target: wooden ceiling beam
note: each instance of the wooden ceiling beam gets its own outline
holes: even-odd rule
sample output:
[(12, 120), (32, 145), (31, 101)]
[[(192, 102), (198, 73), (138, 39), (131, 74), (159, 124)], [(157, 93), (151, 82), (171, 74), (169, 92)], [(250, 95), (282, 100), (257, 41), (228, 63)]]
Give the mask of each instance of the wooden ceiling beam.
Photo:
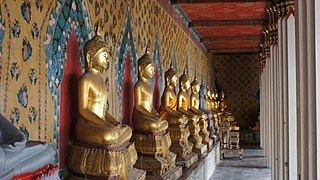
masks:
[(259, 2), (259, 3), (263, 2), (270, 3), (274, 1), (272, 0), (171, 0), (171, 4), (189, 4), (206, 3), (240, 3), (255, 2)]
[(231, 26), (229, 25), (236, 26), (263, 26), (267, 24), (267, 21), (263, 19), (258, 19), (260, 20), (215, 20), (197, 21), (193, 21), (189, 23), (189, 27), (197, 28), (198, 27), (202, 27), (219, 26)]
[(217, 49), (208, 49), (208, 52), (217, 53), (231, 53), (246, 52), (259, 52), (259, 48), (221, 48)]
[(200, 39), (200, 42), (204, 42), (219, 41), (260, 41), (262, 36), (260, 35), (258, 36), (219, 36), (205, 37)]

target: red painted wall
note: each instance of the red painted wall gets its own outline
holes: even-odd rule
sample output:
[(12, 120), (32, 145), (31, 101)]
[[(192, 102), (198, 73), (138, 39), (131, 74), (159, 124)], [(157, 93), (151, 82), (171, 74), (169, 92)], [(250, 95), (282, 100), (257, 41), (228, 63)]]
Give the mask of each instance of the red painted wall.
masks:
[(67, 62), (64, 69), (64, 75), (61, 86), (61, 90), (60, 121), (60, 133), (59, 154), (60, 158), (59, 159), (59, 165), (61, 170), (66, 165), (68, 154), (68, 143), (70, 139), (73, 135), (73, 130), (74, 124), (78, 115), (78, 93), (77, 89), (78, 85), (78, 80), (82, 74), (81, 70), (80, 61), (80, 52), (75, 32), (73, 30), (68, 43), (67, 50)]
[(153, 106), (158, 112), (160, 105), (160, 97), (159, 82), (159, 74), (158, 76), (159, 71), (157, 66), (155, 66), (154, 86), (153, 97)]
[(132, 69), (130, 57), (130, 52), (126, 53), (128, 54), (126, 58), (124, 70), (124, 84), (122, 90), (122, 116), (123, 118), (122, 123), (129, 125), (130, 127), (134, 127), (132, 125), (132, 117), (134, 102), (134, 91), (132, 79)]

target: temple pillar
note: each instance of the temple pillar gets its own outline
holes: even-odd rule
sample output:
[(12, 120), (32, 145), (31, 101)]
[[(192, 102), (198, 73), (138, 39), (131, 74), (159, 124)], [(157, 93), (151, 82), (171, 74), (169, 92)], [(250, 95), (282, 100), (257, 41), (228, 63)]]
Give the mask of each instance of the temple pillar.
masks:
[(297, 135), (297, 83), (296, 81), (297, 77), (296, 56), (295, 27), (295, 16), (291, 13), (288, 17), (287, 21), (288, 35), (287, 41), (288, 45), (288, 50), (287, 48), (288, 56), (288, 121), (289, 131), (288, 136), (289, 142), (289, 153), (288, 151), (290, 161), (289, 168), (289, 179), (298, 179), (298, 172), (297, 174), (298, 168), (297, 169), (298, 164)]
[[(320, 137), (320, 11), (316, 9), (315, 14), (315, 58), (316, 66), (315, 64), (316, 70), (316, 97), (316, 103), (317, 107), (316, 112), (316, 122), (317, 134), (316, 132), (317, 137)], [(316, 169), (318, 173), (317, 174), (317, 179), (320, 179), (320, 150), (319, 152), (320, 146), (320, 138), (317, 138), (317, 142), (316, 140), (317, 145), (317, 149), (318, 149), (316, 157), (317, 157), (317, 169)], [(320, 5), (320, 1), (316, 1), (314, 7), (319, 7)]]
[(288, 154), (289, 156), (288, 148), (289, 144), (288, 133), (288, 47), (287, 38), (288, 34), (287, 23), (287, 16), (285, 16), (282, 20), (282, 24), (281, 22), (282, 28), (282, 40), (281, 38), (282, 44), (282, 84), (282, 92), (281, 96), (282, 100), (282, 115), (280, 119), (282, 121), (281, 124), (282, 128), (282, 132), (279, 133), (284, 135), (281, 139), (282, 149), (281, 153), (282, 153), (281, 163), (282, 169), (282, 175), (283, 179), (288, 179)]
[(316, 99), (315, 62), (315, 7), (314, 1), (296, 1), (297, 9), (297, 22), (296, 26), (297, 32), (297, 42), (298, 46), (297, 51), (297, 65), (299, 74), (298, 75), (298, 82), (300, 107), (298, 109), (298, 119), (301, 129), (297, 136), (300, 137), (298, 145), (300, 150), (299, 164), (298, 170), (301, 179), (316, 179), (317, 174), (316, 171), (317, 166), (316, 165)]

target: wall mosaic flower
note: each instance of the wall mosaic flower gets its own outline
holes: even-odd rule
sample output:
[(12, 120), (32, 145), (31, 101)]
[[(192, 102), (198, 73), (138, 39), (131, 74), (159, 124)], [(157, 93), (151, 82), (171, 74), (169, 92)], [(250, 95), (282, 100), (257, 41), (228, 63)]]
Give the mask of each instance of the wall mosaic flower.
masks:
[(19, 65), (18, 66), (17, 62), (13, 62), (11, 66), (10, 71), (11, 78), (17, 81), (19, 78), (21, 73)]
[(24, 61), (25, 61), (29, 60), (32, 54), (32, 48), (30, 43), (27, 38), (28, 37), (24, 37), (22, 43), (22, 56)]
[(34, 108), (33, 106), (29, 108), (29, 113), (28, 118), (30, 123), (34, 123), (36, 121), (37, 115), (35, 107)]
[(22, 87), (21, 86), (17, 95), (18, 101), (21, 106), (25, 108), (27, 107), (28, 103), (28, 91), (27, 86), (23, 84)]
[(34, 23), (31, 31), (31, 34), (34, 40), (37, 40), (39, 37), (39, 29), (37, 23)]
[(104, 12), (104, 23), (107, 23), (109, 19), (108, 11), (106, 9)]
[(11, 115), (9, 120), (10, 120), (12, 124), (18, 124), (20, 120), (20, 113), (18, 108), (16, 107), (15, 106), (11, 112)]
[(25, 22), (30, 23), (31, 19), (31, 3), (27, 0), (26, 0), (22, 3), (21, 7), (21, 11), (23, 18), (27, 21)]
[(29, 73), (29, 78), (31, 85), (36, 85), (38, 80), (36, 76), (36, 72), (35, 68), (32, 68)]
[(95, 5), (95, 15), (97, 16), (100, 12), (100, 7), (98, 2), (96, 2)]
[(19, 38), (19, 37), (21, 33), (21, 26), (19, 21), (15, 19), (14, 25), (13, 25), (12, 29), (12, 33), (13, 37), (18, 38)]
[(42, 12), (43, 8), (43, 4), (42, 0), (36, 0), (35, 4), (36, 2), (36, 7), (38, 11)]

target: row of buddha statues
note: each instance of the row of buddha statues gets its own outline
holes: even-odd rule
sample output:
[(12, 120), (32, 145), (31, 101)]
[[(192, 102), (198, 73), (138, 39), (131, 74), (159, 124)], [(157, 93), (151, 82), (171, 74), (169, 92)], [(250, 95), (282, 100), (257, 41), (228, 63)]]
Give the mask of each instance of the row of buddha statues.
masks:
[[(149, 83), (155, 74), (154, 61), (150, 55), (148, 48), (143, 56), (138, 59), (138, 80), (134, 86), (134, 105), (132, 117), (132, 127), (122, 124), (106, 111), (106, 103), (107, 97), (105, 84), (100, 72), (109, 66), (109, 58), (107, 45), (97, 31), (96, 35), (84, 45), (84, 53), (87, 63), (87, 71), (79, 78), (78, 105), (80, 115), (75, 125), (75, 137), (77, 141), (71, 145), (71, 150), (68, 165), (72, 172), (93, 177), (112, 177), (116, 176), (122, 179), (143, 179), (145, 175), (151, 179), (175, 179), (180, 177), (182, 173), (182, 167), (188, 168), (201, 157), (204, 157), (213, 146), (213, 138), (216, 142), (216, 133), (213, 118), (217, 113), (219, 102), (212, 100), (217, 98), (216, 92), (212, 98), (211, 90), (206, 92), (206, 88), (195, 78), (191, 83), (185, 71), (179, 78), (179, 91), (177, 96), (175, 90), (178, 79), (177, 74), (172, 65), (165, 73), (165, 88), (161, 100), (161, 106), (158, 112), (153, 106), (153, 93)], [(187, 93), (191, 85), (191, 96)]]
[[(68, 154), (68, 166), (72, 177), (91, 179), (104, 177), (110, 179), (167, 179), (178, 179), (182, 174), (182, 167), (187, 168), (206, 155), (218, 140), (217, 122), (213, 119), (219, 119), (219, 112), (226, 108), (223, 98), (218, 102), (218, 94), (203, 85), (195, 78), (191, 84), (186, 71), (179, 77), (179, 91), (176, 96), (175, 88), (178, 80), (178, 76), (172, 65), (165, 73), (165, 89), (161, 99), (161, 106), (158, 112), (153, 106), (152, 89), (149, 84), (150, 79), (155, 75), (154, 62), (147, 49), (145, 53), (138, 61), (138, 80), (134, 86), (134, 105), (132, 117), (132, 127), (123, 124), (107, 112), (107, 98), (105, 81), (102, 77), (102, 71), (108, 69), (110, 60), (108, 47), (100, 33), (100, 26), (97, 24), (95, 36), (85, 43), (84, 50), (84, 56), (86, 60), (86, 71), (79, 80), (78, 87), (78, 104), (79, 114), (75, 124), (74, 131), (75, 142), (71, 143)], [(49, 143), (27, 143), (22, 133), (1, 116), (0, 121), (1, 126), (0, 137), (0, 178), (5, 177), (10, 179), (18, 173), (12, 173), (16, 167), (21, 167), (19, 172), (36, 172), (31, 171), (53, 162), (53, 149)], [(9, 132), (2, 128), (7, 128), (15, 129)], [(191, 87), (191, 95), (187, 94)], [(2, 167), (3, 163), (7, 167)]]

